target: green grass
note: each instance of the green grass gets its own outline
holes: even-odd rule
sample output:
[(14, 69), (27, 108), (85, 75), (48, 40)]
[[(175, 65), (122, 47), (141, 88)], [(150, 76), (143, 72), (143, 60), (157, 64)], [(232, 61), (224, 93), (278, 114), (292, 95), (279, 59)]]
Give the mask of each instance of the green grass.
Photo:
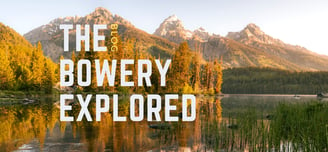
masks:
[(327, 151), (328, 144), (327, 143), (327, 131), (326, 127), (328, 123), (328, 103), (312, 102), (304, 105), (298, 104), (293, 105), (283, 104), (279, 105), (276, 110), (274, 119), (270, 126), (270, 136), (272, 136), (273, 144), (276, 148), (280, 143), (280, 141), (289, 141), (294, 144), (291, 146), (295, 149), (302, 149), (305, 151)]
[[(244, 112), (239, 113), (239, 115), (232, 118), (230, 117), (220, 123), (216, 121), (205, 123), (202, 127), (203, 139), (207, 149), (213, 149), (216, 151), (222, 150), (227, 151), (242, 151), (246, 149), (250, 151), (278, 151), (283, 150), (287, 151), (288, 149), (292, 151), (327, 151), (328, 143), (328, 103), (314, 102), (309, 103), (295, 104), (279, 104), (273, 113), (273, 120), (268, 120), (264, 117), (259, 117), (259, 113), (254, 109), (250, 109)], [(235, 127), (227, 127), (232, 125)]]

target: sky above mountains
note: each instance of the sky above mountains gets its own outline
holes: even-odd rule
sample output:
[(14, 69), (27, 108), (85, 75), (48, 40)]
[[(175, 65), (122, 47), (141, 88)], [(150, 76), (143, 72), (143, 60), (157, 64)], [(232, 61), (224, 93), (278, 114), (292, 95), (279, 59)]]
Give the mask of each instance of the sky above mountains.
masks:
[(266, 33), (287, 43), (303, 46), (312, 51), (322, 54), (328, 55), (328, 47), (327, 43), (328, 29), (328, 1), (320, 0), (307, 1), (303, 0), (291, 0), (287, 1), (281, 0), (272, 1), (254, 0), (245, 1), (243, 0), (233, 0), (229, 1), (223, 0), (178, 0), (165, 0), (160, 1), (148, 0), (127, 0), (123, 1), (105, 0), (72, 0), (68, 1), (62, 0), (51, 1), (37, 0), (31, 0), (27, 1), (21, 0), (2, 1), (0, 7), (0, 21), (13, 28), (21, 34), (23, 34), (58, 17), (73, 16), (84, 16), (94, 11), (96, 7), (102, 7), (106, 8), (113, 13), (121, 16), (128, 20), (137, 27), (149, 33), (153, 33), (163, 20), (172, 14), (176, 14), (180, 20), (182, 20), (186, 28), (192, 30), (202, 27), (211, 33), (219, 34), (225, 36), (228, 32), (239, 31), (243, 29), (248, 23), (255, 23)]

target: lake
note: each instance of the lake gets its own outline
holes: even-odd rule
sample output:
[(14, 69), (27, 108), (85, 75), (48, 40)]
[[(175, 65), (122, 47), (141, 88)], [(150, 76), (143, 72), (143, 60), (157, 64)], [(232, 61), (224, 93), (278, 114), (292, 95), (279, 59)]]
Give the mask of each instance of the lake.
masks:
[[(279, 107), (282, 112), (286, 106), (289, 109), (293, 109), (293, 105), (300, 105), (300, 107), (314, 107), (314, 112), (320, 111), (320, 105), (326, 106), (327, 101), (318, 100), (316, 96), (306, 95), (300, 95), (300, 97), (294, 97), (294, 95), (226, 95), (223, 97), (201, 96), (197, 97), (196, 120), (193, 122), (147, 122), (146, 120), (139, 122), (113, 122), (112, 111), (108, 113), (103, 114), (101, 122), (89, 122), (84, 119), (79, 122), (59, 122), (59, 116), (58, 99), (51, 97), (41, 97), (39, 102), (28, 104), (1, 104), (0, 107), (0, 151), (74, 151), (189, 151), (252, 151), (255, 149), (284, 150), (303, 149), (305, 144), (297, 138), (292, 138), (288, 136), (278, 135), (277, 130), (287, 131), (292, 136), (297, 135), (296, 129), (288, 129), (280, 128), (287, 126), (286, 123), (282, 124), (277, 124), (285, 119), (289, 119), (289, 116), (280, 116), (276, 109)], [(324, 150), (328, 143), (328, 122), (326, 118), (319, 117), (320, 115), (327, 116), (327, 110), (322, 110), (322, 114), (311, 113), (315, 119), (313, 121), (320, 120), (320, 124), (316, 125), (312, 124), (312, 119), (303, 118), (295, 121), (299, 130), (303, 129), (302, 126), (318, 128), (318, 137), (309, 137), (309, 142), (323, 139), (320, 134), (327, 135), (327, 139), (318, 145), (314, 142), (309, 148), (314, 148)], [(128, 115), (129, 111), (129, 99), (119, 99), (119, 115)], [(178, 106), (177, 112), (172, 112), (171, 115), (178, 115), (181, 110), (181, 102), (175, 101)], [(70, 112), (70, 115), (78, 115), (79, 110)], [(89, 109), (92, 116), (96, 115), (92, 107)], [(302, 120), (306, 120), (305, 124), (301, 124)], [(161, 112), (161, 117), (165, 116)], [(77, 103), (72, 106), (78, 106)], [(310, 108), (304, 110), (309, 111)], [(322, 127), (326, 124), (326, 128)]]

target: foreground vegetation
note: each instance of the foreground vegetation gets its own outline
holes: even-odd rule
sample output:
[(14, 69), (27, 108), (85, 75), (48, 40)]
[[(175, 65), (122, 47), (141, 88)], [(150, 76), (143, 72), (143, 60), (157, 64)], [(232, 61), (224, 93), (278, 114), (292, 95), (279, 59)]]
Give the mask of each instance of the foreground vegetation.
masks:
[(283, 103), (278, 105), (273, 113), (260, 118), (257, 116), (261, 115), (256, 110), (252, 109), (245, 112), (239, 113), (240, 115), (236, 117), (230, 117), (221, 123), (216, 122), (212, 122), (202, 128), (206, 130), (211, 130), (203, 135), (209, 149), (232, 151), (242, 151), (246, 149), (250, 151), (327, 151), (328, 143), (328, 103), (310, 102), (312, 103), (290, 104)]

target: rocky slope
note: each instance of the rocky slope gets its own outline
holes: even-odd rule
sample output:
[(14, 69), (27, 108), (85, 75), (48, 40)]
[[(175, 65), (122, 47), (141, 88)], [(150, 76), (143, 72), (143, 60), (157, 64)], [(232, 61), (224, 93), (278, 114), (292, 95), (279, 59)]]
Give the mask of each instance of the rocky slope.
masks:
[(226, 37), (234, 40), (243, 44), (261, 51), (267, 54), (277, 57), (281, 60), (284, 60), (297, 65), (299, 69), (312, 70), (328, 70), (327, 61), (328, 61), (328, 57), (323, 55), (318, 54), (310, 51), (303, 47), (297, 45), (293, 45), (287, 44), (280, 40), (272, 37), (264, 33), (259, 27), (254, 24), (248, 24), (244, 29), (239, 32), (232, 32), (228, 33)]
[[(182, 41), (187, 41), (193, 50), (201, 52), (206, 60), (222, 59), (225, 68), (232, 67), (246, 67), (250, 66), (259, 67), (268, 67), (291, 70), (301, 71), (306, 70), (304, 71), (328, 70), (328, 66), (326, 63), (328, 60), (327, 56), (317, 54), (308, 50), (305, 48), (298, 46), (287, 44), (266, 34), (256, 25), (252, 23), (247, 25), (244, 29), (238, 32), (229, 32), (226, 37), (208, 33), (202, 28), (198, 29), (193, 32), (184, 28), (182, 21), (175, 16), (171, 16), (163, 21), (163, 22), (154, 34), (162, 37), (174, 42), (179, 43)], [(188, 32), (189, 37), (181, 36), (182, 35)], [(176, 21), (172, 23), (172, 17)], [(165, 33), (164, 31), (170, 31)], [(181, 34), (175, 34), (180, 32)]]

